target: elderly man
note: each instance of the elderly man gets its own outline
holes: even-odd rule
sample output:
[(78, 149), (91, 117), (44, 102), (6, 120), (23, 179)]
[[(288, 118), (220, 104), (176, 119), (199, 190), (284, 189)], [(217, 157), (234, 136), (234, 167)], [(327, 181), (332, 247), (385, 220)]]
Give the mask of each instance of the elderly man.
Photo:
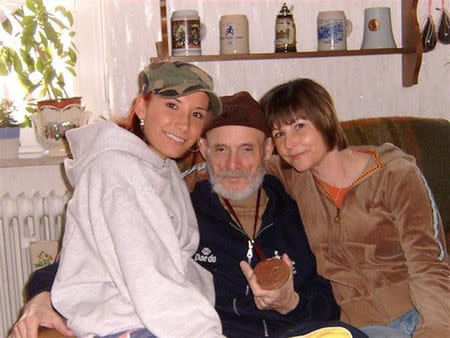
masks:
[[(279, 181), (274, 177), (265, 174), (263, 162), (271, 156), (273, 148), (268, 127), (260, 106), (248, 93), (242, 92), (235, 95), (222, 98), (224, 109), (223, 115), (213, 120), (204, 130), (204, 136), (200, 141), (200, 150), (206, 161), (209, 179), (197, 183), (191, 197), (200, 228), (200, 244), (194, 259), (213, 273), (216, 292), (216, 308), (221, 318), (225, 335), (246, 337), (270, 335), (276, 336), (288, 327), (301, 323), (336, 319), (339, 312), (333, 297), (329, 282), (316, 274), (315, 260), (307, 241), (295, 202), (289, 198)], [(291, 272), (289, 279), (282, 287), (270, 291), (262, 289), (252, 274), (252, 269), (261, 259), (278, 256), (289, 265)]]
[[(295, 202), (289, 197), (278, 179), (265, 173), (264, 160), (271, 156), (273, 148), (265, 118), (259, 104), (246, 91), (233, 95), (222, 98), (224, 113), (210, 122), (199, 141), (199, 148), (205, 160), (209, 179), (198, 181), (198, 172), (190, 173), (197, 178), (191, 196), (198, 221), (200, 233), (200, 245), (193, 258), (213, 274), (216, 293), (216, 309), (222, 321), (224, 334), (229, 337), (277, 337), (308, 332), (323, 326), (336, 325), (348, 328), (357, 337), (360, 332), (342, 323), (325, 323), (339, 318), (339, 310), (328, 281), (317, 275), (314, 257), (310, 249)], [(35, 334), (38, 324), (53, 327), (67, 334), (65, 326), (51, 308), (48, 291), (51, 287), (57, 265), (44, 269), (36, 272), (30, 284), (30, 296), (34, 296), (25, 308), (24, 314), (13, 330), (14, 337), (25, 337), (20, 331)], [(281, 259), (289, 267), (286, 281), (274, 289), (263, 289), (253, 271), (255, 265), (265, 258)], [(197, 166), (198, 170), (202, 171), (202, 166)]]

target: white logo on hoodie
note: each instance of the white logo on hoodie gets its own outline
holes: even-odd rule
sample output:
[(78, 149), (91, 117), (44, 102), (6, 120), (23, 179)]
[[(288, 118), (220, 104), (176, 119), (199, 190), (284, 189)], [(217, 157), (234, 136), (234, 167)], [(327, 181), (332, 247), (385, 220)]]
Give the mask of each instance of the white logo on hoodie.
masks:
[(212, 263), (216, 263), (217, 259), (217, 257), (211, 253), (211, 251), (208, 247), (204, 247), (201, 251), (201, 254), (197, 252), (194, 257), (194, 260), (198, 262), (205, 262)]

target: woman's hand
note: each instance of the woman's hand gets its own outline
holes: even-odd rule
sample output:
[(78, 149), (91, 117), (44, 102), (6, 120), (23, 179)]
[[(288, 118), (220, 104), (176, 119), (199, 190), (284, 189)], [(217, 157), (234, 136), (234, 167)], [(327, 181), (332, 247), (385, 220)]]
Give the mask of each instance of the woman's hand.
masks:
[(50, 294), (49, 292), (42, 292), (33, 297), (24, 307), (22, 316), (13, 327), (10, 338), (38, 338), (38, 328), (41, 326), (55, 329), (62, 334), (66, 336), (73, 336), (73, 334), (65, 324), (63, 318), (52, 309)]
[(295, 292), (293, 284), (292, 266), (292, 262), (287, 254), (283, 254), (282, 260), (287, 263), (291, 271), (290, 277), (283, 286), (278, 289), (272, 290), (263, 290), (258, 284), (257, 279), (253, 272), (253, 270), (247, 262), (243, 261), (240, 262), (240, 267), (246, 278), (253, 293), (256, 306), (261, 310), (274, 310), (282, 314), (286, 314), (293, 310), (298, 305), (299, 299), (299, 295)]

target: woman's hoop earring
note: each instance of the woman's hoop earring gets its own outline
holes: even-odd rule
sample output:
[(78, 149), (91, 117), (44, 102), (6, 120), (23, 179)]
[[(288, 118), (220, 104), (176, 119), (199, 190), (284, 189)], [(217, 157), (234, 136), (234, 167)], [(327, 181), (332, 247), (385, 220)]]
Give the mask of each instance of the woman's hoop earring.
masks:
[(198, 152), (200, 148), (199, 147), (198, 143), (194, 144), (190, 149), (190, 152), (194, 153)]

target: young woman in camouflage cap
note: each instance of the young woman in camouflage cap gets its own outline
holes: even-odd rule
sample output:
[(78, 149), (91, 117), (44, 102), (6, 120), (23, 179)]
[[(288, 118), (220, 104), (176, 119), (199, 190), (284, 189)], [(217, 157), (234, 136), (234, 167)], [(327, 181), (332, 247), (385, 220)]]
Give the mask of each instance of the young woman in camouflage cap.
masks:
[(67, 325), (76, 336), (90, 336), (173, 337), (214, 337), (222, 335), (220, 320), (214, 309), (214, 290), (211, 275), (191, 259), (197, 247), (199, 238), (196, 219), (189, 196), (174, 159), (183, 155), (195, 144), (211, 114), (221, 114), (221, 101), (214, 91), (211, 77), (196, 66), (184, 63), (166, 63), (148, 66), (141, 74), (141, 91), (134, 101), (128, 117), (120, 126), (108, 120), (66, 132), (74, 158), (66, 161), (65, 166), (68, 179), (75, 188), (73, 197), (69, 203), (59, 269), (51, 293), (52, 304), (67, 320)]

